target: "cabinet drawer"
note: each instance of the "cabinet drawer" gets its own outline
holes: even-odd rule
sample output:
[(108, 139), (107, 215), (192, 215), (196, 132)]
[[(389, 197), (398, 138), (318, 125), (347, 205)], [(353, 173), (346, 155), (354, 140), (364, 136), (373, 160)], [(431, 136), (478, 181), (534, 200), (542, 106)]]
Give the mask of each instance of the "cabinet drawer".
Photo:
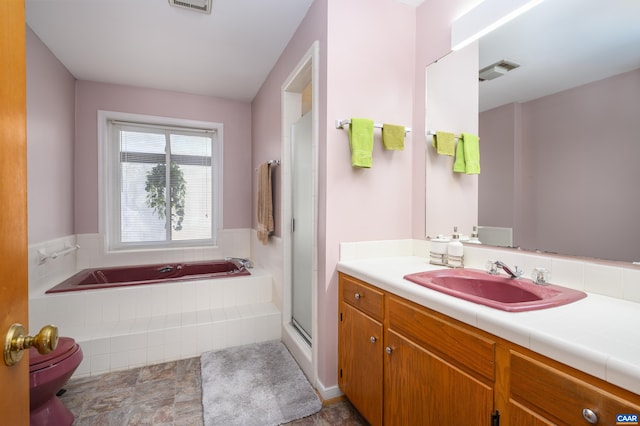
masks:
[(344, 274), (339, 275), (341, 294), (342, 300), (359, 309), (377, 320), (382, 321), (383, 311), (383, 294), (380, 290), (375, 289), (359, 280)]
[(616, 415), (621, 414), (640, 414), (640, 400), (631, 401), (571, 375), (569, 369), (565, 372), (515, 351), (510, 351), (510, 398), (521, 405), (547, 418), (555, 423), (575, 425), (590, 424), (583, 418), (583, 409), (588, 409), (594, 412), (598, 417), (598, 424), (616, 424)]
[(495, 372), (495, 342), (476, 333), (459, 326), (451, 320), (446, 320), (430, 313), (427, 308), (415, 306), (411, 303), (390, 295), (387, 299), (389, 328), (396, 331), (412, 340), (421, 346), (432, 350), (464, 369), (476, 375), (480, 375), (490, 382), (494, 382)]

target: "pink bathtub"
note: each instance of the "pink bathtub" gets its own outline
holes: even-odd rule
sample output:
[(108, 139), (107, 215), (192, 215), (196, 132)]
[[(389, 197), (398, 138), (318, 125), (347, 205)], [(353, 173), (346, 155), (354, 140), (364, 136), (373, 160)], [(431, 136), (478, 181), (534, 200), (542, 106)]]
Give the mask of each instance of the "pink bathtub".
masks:
[(212, 261), (177, 263), (170, 263), (87, 269), (81, 271), (45, 292), (53, 293), (140, 285), (191, 280), (198, 280), (236, 276), (251, 275), (241, 261), (229, 260), (216, 260)]

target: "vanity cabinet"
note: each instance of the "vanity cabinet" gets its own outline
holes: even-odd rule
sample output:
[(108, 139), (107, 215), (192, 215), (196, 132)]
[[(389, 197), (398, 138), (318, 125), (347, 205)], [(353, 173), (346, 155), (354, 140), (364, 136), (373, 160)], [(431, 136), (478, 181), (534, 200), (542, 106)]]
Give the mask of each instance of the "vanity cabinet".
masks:
[(383, 310), (383, 296), (382, 292), (348, 276), (341, 276), (340, 281), (339, 306), (339, 372), (338, 383), (340, 388), (353, 404), (372, 426), (382, 425), (383, 405), (383, 326), (382, 322)]
[(616, 424), (616, 417), (621, 414), (640, 415), (640, 396), (615, 388), (604, 382), (600, 383), (581, 372), (534, 354), (511, 349), (509, 353), (509, 397), (506, 424), (513, 425), (546, 425), (555, 424), (578, 425), (601, 424)]
[(449, 424), (472, 425), (490, 425), (494, 398), (494, 342), (422, 307), (392, 295), (386, 295), (384, 381), (384, 425), (444, 425)]
[(621, 414), (640, 414), (640, 396), (478, 329), (344, 274), (339, 273), (339, 387), (371, 425), (429, 425), (452, 424), (477, 425), (589, 425), (588, 418), (600, 425), (616, 424), (616, 417)]
[(493, 404), (494, 361), (493, 352), (494, 342), (459, 326), (418, 305), (381, 291), (355, 278), (340, 273), (339, 308), (339, 387), (371, 425), (468, 424), (490, 424)]

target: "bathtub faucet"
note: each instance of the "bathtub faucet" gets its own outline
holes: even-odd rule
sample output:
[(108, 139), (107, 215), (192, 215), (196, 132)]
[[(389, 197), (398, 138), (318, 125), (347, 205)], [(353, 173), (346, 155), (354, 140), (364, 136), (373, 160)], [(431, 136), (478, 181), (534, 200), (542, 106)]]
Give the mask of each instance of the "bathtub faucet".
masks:
[(173, 266), (168, 265), (157, 269), (157, 272), (162, 273), (168, 273), (173, 271)]
[(249, 259), (245, 258), (230, 257), (226, 257), (225, 260), (226, 261), (236, 262), (240, 264), (240, 268), (243, 269), (251, 268), (254, 266), (253, 265)]

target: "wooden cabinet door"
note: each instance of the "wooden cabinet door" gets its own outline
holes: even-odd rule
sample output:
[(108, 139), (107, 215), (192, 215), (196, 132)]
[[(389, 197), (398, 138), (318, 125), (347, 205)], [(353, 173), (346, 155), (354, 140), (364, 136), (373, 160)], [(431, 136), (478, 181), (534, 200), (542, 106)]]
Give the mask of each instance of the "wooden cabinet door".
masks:
[(372, 426), (382, 425), (383, 393), (383, 367), (382, 324), (346, 303), (341, 303), (340, 308), (338, 353), (339, 385), (341, 389), (352, 403)]
[(409, 340), (391, 330), (386, 330), (385, 345), (390, 351), (386, 351), (384, 358), (384, 424), (388, 426), (393, 425), (490, 425), (493, 408), (493, 388), (478, 380)]
[(640, 398), (636, 395), (621, 389), (615, 389), (612, 385), (605, 383), (597, 383), (596, 379), (549, 360), (512, 350), (510, 354), (509, 379), (509, 407), (507, 420), (509, 424), (530, 424), (520, 420), (525, 412), (530, 414), (531, 418), (542, 419), (539, 424), (546, 422), (550, 424), (583, 425), (590, 424), (583, 418), (583, 409), (590, 409), (598, 418), (598, 424), (616, 424), (617, 414), (640, 414)]

